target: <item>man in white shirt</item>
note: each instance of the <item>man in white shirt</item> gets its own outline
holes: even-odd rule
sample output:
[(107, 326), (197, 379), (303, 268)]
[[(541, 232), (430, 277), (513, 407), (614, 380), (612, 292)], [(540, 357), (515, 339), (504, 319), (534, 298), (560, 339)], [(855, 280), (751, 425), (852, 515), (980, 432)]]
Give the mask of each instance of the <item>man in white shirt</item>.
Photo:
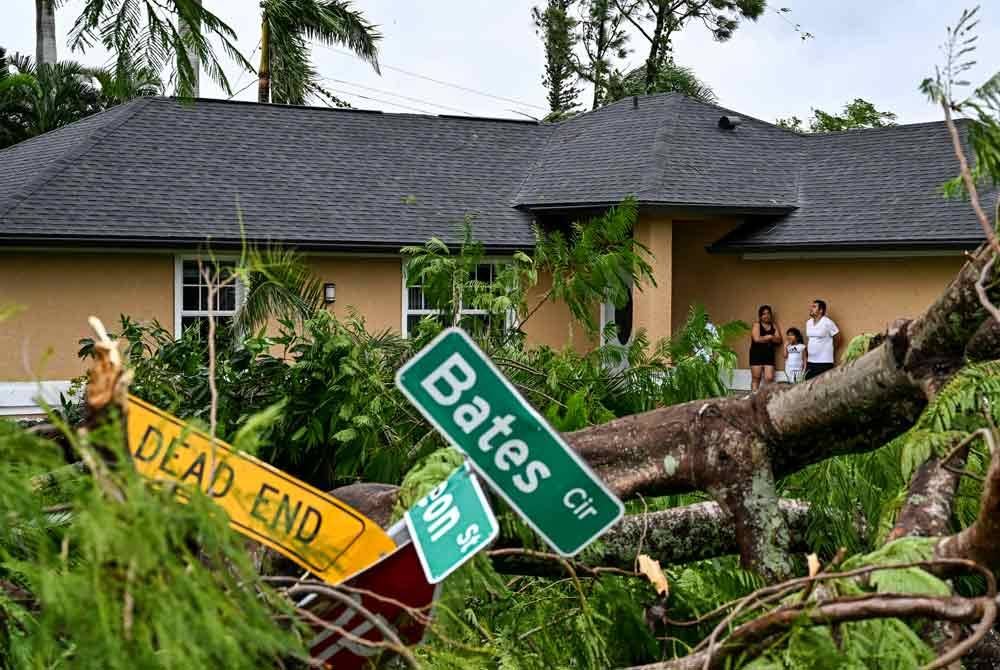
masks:
[(825, 301), (818, 299), (811, 303), (809, 314), (810, 318), (806, 324), (807, 348), (807, 363), (805, 375), (806, 380), (813, 378), (833, 368), (835, 360), (835, 349), (836, 339), (839, 333), (839, 327), (826, 315), (827, 307)]

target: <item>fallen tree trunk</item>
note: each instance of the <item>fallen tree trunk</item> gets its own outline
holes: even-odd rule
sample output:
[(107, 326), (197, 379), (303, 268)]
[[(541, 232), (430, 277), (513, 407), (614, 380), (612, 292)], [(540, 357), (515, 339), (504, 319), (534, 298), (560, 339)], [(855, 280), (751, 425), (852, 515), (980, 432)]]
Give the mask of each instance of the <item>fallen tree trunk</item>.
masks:
[(748, 397), (693, 402), (659, 409), (567, 434), (567, 439), (619, 496), (676, 494), (696, 490), (708, 491), (732, 517), (743, 564), (773, 579), (788, 574), (791, 534), (778, 509), (774, 480), (832, 456), (874, 450), (912, 426), (935, 393), (971, 358), (991, 358), (999, 355), (997, 330), (980, 301), (975, 288), (984, 264), (990, 262), (991, 251), (985, 246), (972, 255), (946, 290), (917, 320), (894, 322), (879, 345), (857, 360), (810, 381), (790, 387), (772, 387)]
[[(1000, 331), (979, 300), (975, 286), (992, 253), (985, 245), (971, 256), (941, 296), (918, 319), (896, 321), (866, 355), (810, 381), (792, 386), (772, 386), (750, 396), (697, 401), (661, 408), (569, 433), (564, 436), (614, 492), (622, 498), (707, 491), (719, 505), (717, 520), (732, 524), (736, 546), (744, 566), (774, 580), (790, 573), (789, 551), (795, 537), (777, 496), (775, 480), (831, 457), (874, 450), (913, 426), (931, 398), (968, 361), (1000, 357)], [(679, 509), (670, 513), (690, 531), (704, 511)], [(936, 534), (940, 521), (920, 533)], [(366, 498), (364, 484), (353, 495)], [(717, 549), (728, 549), (726, 542), (715, 542)], [(948, 479), (933, 471), (938, 480)], [(365, 504), (354, 498), (359, 509)], [(904, 527), (897, 534), (910, 534)]]

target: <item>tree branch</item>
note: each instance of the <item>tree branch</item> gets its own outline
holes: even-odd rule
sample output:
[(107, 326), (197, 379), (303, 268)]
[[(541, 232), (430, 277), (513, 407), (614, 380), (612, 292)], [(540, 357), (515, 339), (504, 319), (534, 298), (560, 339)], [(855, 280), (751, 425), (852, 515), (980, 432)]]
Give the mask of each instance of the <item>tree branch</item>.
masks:
[[(772, 386), (750, 396), (703, 400), (661, 408), (564, 435), (567, 441), (619, 497), (628, 498), (641, 494), (662, 495), (706, 490), (734, 521), (736, 542), (743, 565), (773, 578), (782, 576), (793, 537), (777, 503), (773, 481), (832, 456), (875, 450), (914, 425), (930, 398), (967, 362), (966, 353), (974, 344), (977, 357), (1000, 357), (995, 328), (979, 301), (976, 288), (983, 264), (993, 256), (988, 246), (977, 249), (936, 301), (917, 320), (894, 322), (879, 345), (855, 361), (802, 384)], [(961, 556), (964, 550), (986, 551), (987, 538), (1000, 538), (1000, 528), (993, 528), (988, 520), (972, 529), (949, 556)], [(994, 504), (989, 507), (1000, 525), (1000, 487)]]

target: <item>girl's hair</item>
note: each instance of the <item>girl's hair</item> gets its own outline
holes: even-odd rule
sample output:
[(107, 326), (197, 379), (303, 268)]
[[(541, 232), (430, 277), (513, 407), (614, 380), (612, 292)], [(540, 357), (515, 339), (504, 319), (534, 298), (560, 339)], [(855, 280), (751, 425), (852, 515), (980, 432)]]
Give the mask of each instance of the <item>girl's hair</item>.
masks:
[(794, 337), (796, 341), (795, 344), (803, 344), (803, 337), (801, 332), (797, 327), (792, 327), (787, 330), (786, 334)]
[(771, 306), (767, 304), (759, 306), (758, 313), (758, 320), (762, 319), (763, 314), (765, 311), (773, 313)]

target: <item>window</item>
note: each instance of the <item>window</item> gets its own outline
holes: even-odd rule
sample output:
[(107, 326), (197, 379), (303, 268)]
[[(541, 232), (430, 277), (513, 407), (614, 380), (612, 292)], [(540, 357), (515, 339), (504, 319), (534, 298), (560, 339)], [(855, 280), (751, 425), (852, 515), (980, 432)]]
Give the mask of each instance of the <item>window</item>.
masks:
[[(421, 285), (407, 286), (404, 260), (403, 283), (403, 336), (408, 337), (414, 332), (419, 322), (424, 318), (431, 317), (445, 324), (440, 309), (435, 308), (425, 294)], [(495, 317), (483, 309), (477, 309), (463, 305), (460, 310), (460, 326), (473, 334), (482, 333), (489, 329)], [(483, 283), (491, 283), (495, 280), (501, 263), (480, 263), (470, 278)], [(504, 328), (512, 326), (514, 314), (505, 316)]]
[[(626, 345), (630, 342), (633, 329), (633, 320), (634, 308), (632, 282), (628, 280), (629, 287), (627, 300), (622, 307), (617, 307), (610, 301), (601, 304), (601, 336), (604, 344)], [(605, 329), (612, 323), (616, 326), (616, 337), (606, 337)]]
[[(202, 261), (201, 268), (197, 257), (177, 258), (175, 269), (175, 336), (179, 337), (187, 328), (196, 325), (207, 334), (208, 315), (210, 311), (209, 300), (209, 288), (201, 271), (202, 266), (208, 270), (210, 275), (224, 282), (231, 277), (236, 264), (235, 260)], [(244, 297), (243, 285), (235, 280), (217, 288), (211, 312), (216, 317), (216, 323), (224, 325), (231, 322)]]

